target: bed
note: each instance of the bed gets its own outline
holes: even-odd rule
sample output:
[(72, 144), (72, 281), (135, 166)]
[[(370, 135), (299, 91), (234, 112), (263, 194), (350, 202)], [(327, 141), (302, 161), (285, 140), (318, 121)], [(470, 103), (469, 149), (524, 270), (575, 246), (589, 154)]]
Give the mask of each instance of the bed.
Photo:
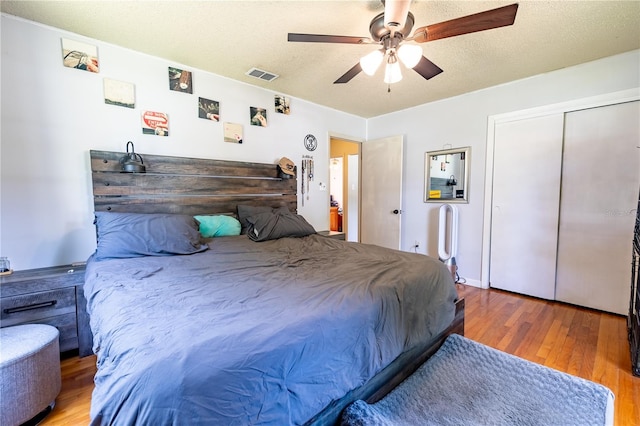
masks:
[[(90, 151), (99, 249), (88, 261), (84, 288), (98, 366), (91, 408), (91, 424), (335, 424), (343, 408), (357, 398), (375, 402), (419, 366), (451, 332), (463, 334), (464, 303), (458, 299), (450, 272), (441, 262), (422, 255), (332, 239), (316, 233), (296, 211), (296, 180), (277, 175), (276, 165), (144, 155), (147, 174), (119, 173), (120, 152)], [(218, 236), (204, 239), (195, 216), (239, 219), (247, 234)]]

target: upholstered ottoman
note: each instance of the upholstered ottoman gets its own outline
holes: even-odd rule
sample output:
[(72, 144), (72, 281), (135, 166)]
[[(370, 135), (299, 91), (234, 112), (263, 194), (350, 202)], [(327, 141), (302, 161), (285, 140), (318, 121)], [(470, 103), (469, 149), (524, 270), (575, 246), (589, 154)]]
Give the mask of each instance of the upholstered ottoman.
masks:
[(58, 331), (54, 326), (39, 324), (28, 324), (15, 326), (0, 328), (0, 425), (7, 426), (13, 426), (21, 424), (31, 419), (45, 410), (49, 410), (53, 405), (61, 387), (61, 376)]

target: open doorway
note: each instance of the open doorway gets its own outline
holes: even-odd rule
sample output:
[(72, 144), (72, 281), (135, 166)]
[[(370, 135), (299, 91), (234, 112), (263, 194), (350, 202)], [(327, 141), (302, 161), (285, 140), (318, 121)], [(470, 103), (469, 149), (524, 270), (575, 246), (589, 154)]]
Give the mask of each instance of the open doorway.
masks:
[(330, 193), (330, 230), (344, 232), (346, 241), (360, 241), (359, 235), (360, 201), (360, 143), (335, 137), (330, 137), (330, 156), (329, 173), (330, 183), (329, 187)]

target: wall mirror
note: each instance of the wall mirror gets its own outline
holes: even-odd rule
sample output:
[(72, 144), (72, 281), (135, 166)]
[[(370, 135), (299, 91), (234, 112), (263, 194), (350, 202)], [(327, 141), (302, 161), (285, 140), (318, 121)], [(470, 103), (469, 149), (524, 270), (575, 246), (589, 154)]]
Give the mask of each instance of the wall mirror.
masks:
[(457, 148), (426, 152), (425, 157), (425, 179), (424, 202), (468, 203), (468, 196), (469, 188), (468, 184), (470, 155), (470, 147), (465, 147), (461, 148)]

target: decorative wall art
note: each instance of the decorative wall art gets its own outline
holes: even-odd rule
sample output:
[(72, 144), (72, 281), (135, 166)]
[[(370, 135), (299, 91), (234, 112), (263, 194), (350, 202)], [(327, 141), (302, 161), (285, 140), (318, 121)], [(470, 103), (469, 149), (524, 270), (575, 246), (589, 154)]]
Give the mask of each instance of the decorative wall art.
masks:
[(224, 141), (227, 142), (242, 144), (243, 142), (243, 129), (241, 124), (231, 123), (224, 123)]
[(98, 73), (99, 71), (99, 63), (98, 59), (97, 46), (77, 41), (61, 38), (62, 48), (63, 66)]
[[(98, 47), (90, 44), (68, 39), (61, 38), (63, 66), (92, 72), (99, 73)], [(134, 109), (136, 108), (136, 89), (135, 84), (110, 78), (103, 78), (103, 91), (105, 104)], [(142, 134), (169, 137), (169, 117), (167, 113), (147, 110), (142, 110), (141, 115), (141, 124)], [(170, 90), (193, 94), (193, 72), (175, 67), (168, 67), (169, 86)], [(220, 101), (198, 97), (198, 117), (204, 119), (220, 123)], [(243, 144), (243, 124), (225, 122), (223, 128), (223, 138), (224, 142)], [(268, 123), (267, 109), (259, 107), (249, 106), (249, 120), (251, 126), (267, 127)], [(291, 98), (277, 93), (274, 97), (274, 113), (289, 115)], [(305, 137), (304, 146), (309, 151), (314, 151), (317, 146), (317, 139), (310, 134)], [(308, 199), (309, 182), (312, 178), (313, 174), (305, 176), (305, 190)], [(312, 157), (306, 159), (306, 171), (312, 170)]]
[(189, 71), (183, 70), (176, 68), (172, 67), (168, 67), (169, 81), (169, 86), (170, 90), (193, 94), (192, 73)]
[(135, 85), (132, 83), (125, 82), (104, 78), (104, 99), (106, 104), (107, 104), (130, 108), (135, 108)]
[(305, 195), (307, 200), (309, 200), (310, 186), (310, 182), (314, 180), (314, 161), (312, 155), (303, 155), (302, 158), (301, 183), (301, 196), (302, 206), (304, 206)]
[(199, 97), (198, 100), (198, 114), (199, 118), (206, 119), (218, 122), (220, 114), (219, 109), (219, 101), (210, 100), (205, 98)]
[(251, 125), (265, 127), (267, 126), (267, 113), (264, 108), (250, 107), (250, 121)]
[(310, 134), (309, 134), (305, 136), (304, 143), (305, 148), (309, 151), (314, 151), (317, 147), (317, 140), (314, 135)]
[(280, 113), (288, 115), (290, 114), (290, 98), (286, 97), (283, 95), (275, 95), (274, 104), (276, 113)]
[(168, 115), (165, 113), (150, 111), (143, 111), (141, 116), (142, 118), (142, 133), (145, 134), (163, 136), (169, 136), (169, 122)]

